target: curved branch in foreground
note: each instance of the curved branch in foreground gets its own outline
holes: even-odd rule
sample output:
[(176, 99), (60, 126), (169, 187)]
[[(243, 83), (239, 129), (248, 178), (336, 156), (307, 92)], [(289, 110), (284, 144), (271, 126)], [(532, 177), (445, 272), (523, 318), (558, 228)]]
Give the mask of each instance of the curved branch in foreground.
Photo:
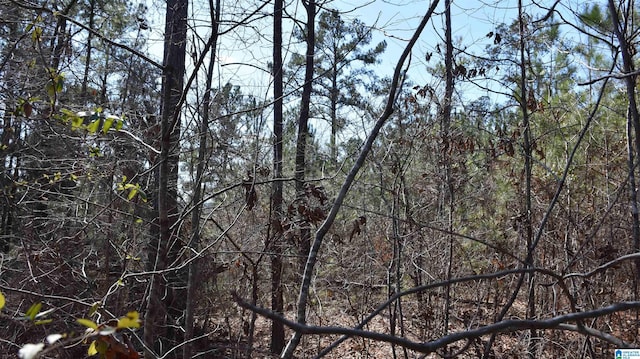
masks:
[(596, 337), (611, 343), (621, 348), (631, 348), (633, 345), (607, 333), (591, 328), (567, 324), (573, 322), (596, 318), (618, 312), (640, 308), (640, 301), (622, 302), (589, 311), (571, 313), (542, 320), (506, 320), (473, 329), (461, 331), (427, 342), (419, 342), (387, 334), (335, 326), (316, 326), (303, 324), (287, 319), (268, 309), (255, 306), (242, 300), (236, 293), (232, 293), (233, 298), (240, 307), (252, 311), (269, 319), (280, 322), (301, 334), (326, 335), (345, 335), (350, 337), (354, 336), (393, 344), (422, 353), (432, 353), (443, 347), (462, 340), (472, 340), (488, 334), (509, 333), (532, 329), (550, 329), (576, 332), (587, 335)]

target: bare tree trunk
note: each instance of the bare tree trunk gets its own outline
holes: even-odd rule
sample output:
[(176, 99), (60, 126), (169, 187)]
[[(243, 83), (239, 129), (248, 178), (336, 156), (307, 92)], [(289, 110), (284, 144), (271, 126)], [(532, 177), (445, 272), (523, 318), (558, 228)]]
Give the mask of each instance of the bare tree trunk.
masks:
[[(636, 160), (640, 155), (640, 116), (637, 105), (636, 96), (637, 75), (627, 75), (625, 79), (628, 100), (627, 121), (628, 159), (629, 196), (632, 224), (633, 247), (635, 252), (640, 251), (640, 217), (638, 205), (638, 192), (636, 182)], [(614, 27), (614, 32), (617, 37), (623, 61), (623, 73), (628, 74), (635, 72), (632, 50), (626, 36), (628, 25), (632, 17), (635, 7), (634, 1), (630, 0), (627, 3), (627, 12), (624, 19), (624, 25), (620, 20), (618, 12), (613, 0), (609, 0), (608, 3), (609, 10)], [(636, 272), (633, 282), (634, 298), (638, 297), (640, 274), (640, 260), (636, 259), (634, 262)], [(639, 316), (636, 312), (636, 324), (638, 321)], [(635, 149), (632, 147), (635, 143)]]
[[(634, 139), (635, 149), (636, 156), (629, 152), (629, 172), (630, 202), (633, 232), (633, 246), (636, 251), (640, 251), (640, 219), (638, 205), (638, 193), (635, 182), (635, 165), (633, 158), (640, 154), (640, 114), (638, 110), (636, 98), (636, 91), (637, 75), (630, 75), (624, 77), (627, 93), (628, 105), (627, 118), (631, 125), (628, 126), (629, 132), (633, 126), (633, 134), (629, 133), (628, 137)], [(618, 9), (613, 0), (609, 0), (608, 5), (610, 14), (614, 27), (614, 32), (618, 40), (623, 62), (623, 73), (628, 74), (635, 72), (630, 45), (627, 39), (625, 30), (629, 21), (629, 14), (625, 15), (624, 23), (621, 22), (618, 13)], [(635, 286), (640, 278), (640, 260), (635, 260), (636, 272)], [(634, 6), (633, 1), (628, 1), (627, 6), (628, 11), (632, 13)]]
[[(298, 121), (298, 130), (296, 146), (295, 168), (296, 194), (296, 201), (306, 202), (305, 187), (306, 153), (306, 146), (308, 131), (309, 110), (313, 85), (314, 67), (315, 37), (315, 27), (316, 5), (315, 0), (303, 1), (307, 16), (306, 31), (305, 35), (306, 45), (305, 80), (302, 93), (300, 114)], [(311, 234), (308, 221), (303, 219), (301, 223), (299, 243), (300, 267), (300, 272), (304, 278), (306, 259), (310, 251)], [(282, 353), (282, 357), (289, 358), (291, 357), (295, 348), (299, 343), (301, 335), (296, 333)], [(298, 320), (302, 323), (306, 323), (306, 304), (298, 308)]]
[[(392, 222), (393, 252), (392, 258), (387, 271), (388, 298), (396, 295), (402, 291), (403, 274), (402, 267), (404, 249), (405, 237), (404, 233), (401, 233), (402, 219), (401, 208), (405, 192), (404, 187), (405, 183), (404, 178), (405, 165), (398, 156), (394, 156), (394, 167), (398, 169), (394, 179), (393, 190), (394, 196), (391, 211)], [(393, 304), (389, 306), (389, 312), (390, 334), (396, 336), (405, 337), (404, 315), (402, 308), (402, 298), (400, 296)], [(397, 358), (396, 346), (392, 344), (392, 354), (393, 358)], [(404, 358), (408, 358), (408, 353), (405, 347), (403, 349)], [(395, 330), (398, 325), (399, 333)]]
[[(103, 104), (107, 102), (108, 77), (108, 71), (104, 71), (104, 72), (101, 79), (101, 84), (100, 95), (98, 100), (100, 104)], [(104, 66), (105, 68), (109, 68), (112, 50), (110, 48), (106, 48), (108, 49), (105, 49), (105, 57), (104, 55), (105, 61)]]
[[(310, 106), (313, 83), (314, 69), (315, 35), (315, 27), (316, 5), (315, 0), (309, 0), (304, 3), (307, 15), (307, 21), (305, 39), (306, 37), (306, 47), (305, 79), (301, 99), (301, 107), (298, 122), (298, 130), (296, 146), (295, 171), (296, 189), (296, 200), (306, 204), (305, 183), (306, 159), (306, 148), (308, 136), (308, 123), (310, 112)], [(306, 262), (306, 258), (309, 253), (311, 237), (309, 223), (304, 218), (301, 222), (299, 252), (301, 256), (300, 266), (302, 274)]]
[(330, 147), (330, 154), (333, 167), (337, 164), (338, 156), (337, 140), (338, 124), (337, 108), (338, 104), (339, 95), (338, 80), (337, 78), (338, 74), (338, 61), (334, 60), (332, 64), (331, 82), (330, 95), (330, 108), (331, 124)]
[[(167, 265), (170, 261), (170, 252), (175, 254), (176, 250), (172, 248), (171, 243), (174, 239), (171, 229), (177, 218), (177, 188), (180, 123), (178, 113), (184, 83), (188, 0), (168, 0), (166, 9), (164, 62), (161, 113), (161, 134), (158, 181), (158, 195), (157, 200), (159, 235), (151, 239), (149, 247), (149, 262), (155, 271), (167, 270)], [(151, 276), (144, 326), (144, 342), (148, 349), (152, 349), (160, 354), (173, 346), (178, 339), (179, 333), (173, 329), (167, 330), (167, 321), (175, 321), (177, 314), (182, 314), (185, 296), (180, 292), (184, 291), (175, 275), (171, 275), (170, 282), (173, 288), (169, 287), (167, 281), (168, 273), (156, 273)], [(146, 352), (145, 357), (154, 358), (153, 353)]]
[(198, 247), (200, 240), (200, 220), (202, 212), (202, 205), (201, 201), (203, 189), (202, 182), (205, 167), (207, 159), (207, 135), (209, 128), (209, 118), (210, 106), (212, 98), (211, 92), (213, 73), (216, 57), (216, 49), (220, 16), (220, 0), (216, 0), (215, 6), (213, 0), (209, 0), (209, 5), (213, 27), (210, 41), (211, 47), (209, 66), (207, 70), (206, 87), (203, 102), (199, 138), (198, 161), (196, 171), (196, 178), (192, 202), (194, 206), (191, 219), (192, 234), (188, 245), (190, 256), (190, 261), (188, 267), (186, 311), (185, 316), (185, 332), (184, 337), (185, 343), (183, 347), (183, 358), (191, 358), (193, 333), (194, 327), (194, 312), (197, 298), (198, 270), (198, 264), (199, 258), (194, 258), (193, 253), (198, 251)]
[[(9, 195), (0, 196), (0, 211), (1, 215), (0, 224), (0, 238), (11, 238), (15, 233), (14, 219), (17, 199), (14, 195), (17, 187), (13, 185), (11, 176), (13, 171), (14, 177), (12, 178), (17, 178), (19, 156), (15, 155), (20, 149), (18, 138), (21, 138), (21, 122), (7, 111), (3, 111), (0, 121), (2, 122), (4, 128), (0, 132), (0, 148), (6, 149), (0, 152), (0, 188), (10, 188)], [(7, 39), (15, 39), (19, 37), (20, 30), (17, 22), (9, 22), (5, 35)], [(8, 76), (2, 79), (7, 89), (17, 88), (16, 84), (18, 80), (12, 76)], [(5, 94), (5, 106), (15, 106), (15, 94)], [(11, 74), (17, 69), (14, 69), (13, 62), (5, 60), (4, 67), (5, 74)], [(0, 247), (0, 252), (6, 252), (9, 248), (10, 240), (4, 240)], [(18, 9), (14, 7), (5, 16), (12, 18), (17, 15)], [(1, 57), (8, 57), (8, 54), (3, 53)], [(14, 131), (6, 131), (11, 127)]]
[[(283, 300), (282, 275), (283, 231), (282, 225), (283, 213), (283, 184), (281, 180), (283, 169), (283, 75), (282, 50), (282, 21), (284, 4), (283, 0), (275, 0), (274, 5), (273, 73), (274, 77), (274, 139), (273, 176), (275, 180), (273, 184), (272, 205), (271, 213), (272, 217), (271, 224), (272, 233), (271, 240), (271, 309), (277, 313), (282, 313), (284, 305)], [(281, 353), (285, 343), (284, 334), (284, 327), (281, 322), (271, 321), (271, 336), (270, 349), (272, 353)]]
[[(523, 217), (523, 230), (527, 247), (527, 255), (526, 264), (527, 268), (532, 268), (535, 266), (534, 253), (532, 223), (532, 196), (531, 189), (532, 167), (532, 148), (531, 141), (532, 137), (531, 132), (528, 107), (530, 98), (532, 93), (527, 86), (527, 68), (526, 45), (527, 41), (526, 36), (526, 27), (523, 10), (522, 0), (519, 0), (518, 9), (518, 16), (520, 44), (520, 75), (521, 79), (520, 88), (520, 107), (522, 114), (523, 140), (525, 183), (524, 196), (525, 203)], [(535, 275), (532, 273), (528, 275), (528, 300), (527, 319), (535, 319), (536, 313)], [(528, 354), (530, 358), (536, 358), (536, 345), (537, 331), (531, 328), (530, 334)]]
[(52, 54), (51, 65), (50, 67), (56, 71), (59, 71), (60, 63), (66, 47), (69, 45), (71, 40), (68, 36), (66, 32), (66, 27), (67, 21), (66, 17), (69, 13), (75, 6), (77, 4), (77, 0), (71, 0), (60, 12), (61, 14), (66, 16), (57, 16), (57, 21), (54, 36), (52, 39)]
[[(91, 55), (93, 50), (92, 46), (93, 32), (88, 30), (87, 35), (87, 42), (85, 65), (83, 77), (81, 87), (81, 94), (80, 94), (83, 104), (86, 105), (88, 97), (88, 80), (91, 62)], [(95, 14), (95, 0), (90, 0), (89, 3), (90, 10), (89, 11), (89, 23), (88, 25), (90, 29), (94, 30)]]
[[(451, 149), (450, 136), (452, 104), (454, 85), (453, 52), (453, 47), (451, 17), (451, 0), (445, 0), (445, 45), (446, 49), (445, 54), (445, 90), (444, 101), (441, 111), (441, 137), (445, 147), (441, 149), (442, 154), (443, 172), (443, 190), (441, 207), (441, 215), (445, 222), (448, 232), (447, 236), (448, 240), (447, 280), (451, 280), (453, 267), (454, 255), (453, 251), (454, 247), (453, 226), (453, 211), (454, 195), (451, 166)], [(445, 288), (445, 298), (443, 332), (444, 336), (448, 334), (451, 305), (451, 285), (447, 284)], [(448, 353), (448, 348), (445, 348), (443, 352)]]

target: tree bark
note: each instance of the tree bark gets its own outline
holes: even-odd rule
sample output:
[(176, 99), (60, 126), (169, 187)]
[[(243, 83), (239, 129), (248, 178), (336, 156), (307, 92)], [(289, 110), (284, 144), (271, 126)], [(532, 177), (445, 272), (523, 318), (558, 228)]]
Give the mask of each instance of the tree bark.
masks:
[[(304, 3), (307, 16), (306, 32), (305, 36), (306, 46), (305, 78), (301, 98), (301, 105), (300, 114), (298, 120), (298, 131), (297, 135), (295, 164), (296, 200), (301, 202), (304, 206), (306, 202), (305, 187), (306, 155), (306, 149), (308, 134), (308, 123), (310, 112), (310, 105), (313, 86), (314, 68), (315, 38), (315, 27), (316, 5), (315, 0), (308, 0), (308, 2)], [(300, 265), (302, 274), (310, 246), (310, 229), (309, 224), (303, 217), (301, 221), (299, 251), (301, 258)]]
[(64, 9), (59, 12), (65, 16), (58, 16), (54, 35), (52, 41), (52, 51), (51, 68), (57, 72), (59, 69), (61, 60), (65, 50), (71, 40), (67, 37), (66, 28), (67, 21), (66, 16), (75, 6), (77, 4), (77, 0), (72, 0)]
[[(175, 275), (167, 282), (167, 273), (157, 273), (168, 269), (167, 264), (171, 262), (170, 255), (178, 251), (171, 243), (175, 238), (172, 234), (171, 229), (177, 218), (177, 194), (180, 117), (176, 115), (184, 85), (188, 0), (168, 0), (166, 4), (164, 61), (161, 112), (161, 134), (159, 163), (157, 181), (158, 235), (151, 238), (148, 259), (155, 273), (151, 277), (144, 326), (144, 340), (147, 350), (145, 357), (153, 358), (154, 354), (147, 351), (151, 349), (162, 356), (167, 349), (173, 347), (178, 340), (179, 333), (173, 330), (168, 330), (167, 322), (175, 320), (184, 310), (184, 288), (180, 288), (180, 284)], [(169, 282), (173, 287), (169, 287)]]
[[(303, 87), (300, 113), (298, 121), (298, 129), (296, 146), (295, 167), (295, 175), (296, 201), (300, 201), (299, 205), (306, 203), (305, 188), (306, 152), (306, 146), (308, 131), (308, 123), (314, 73), (315, 29), (316, 4), (315, 0), (309, 0), (303, 3), (306, 9), (307, 19), (305, 38), (306, 42), (305, 81)], [(302, 218), (300, 226), (299, 248), (298, 252), (300, 256), (300, 272), (304, 277), (306, 259), (309, 254), (311, 242), (311, 234), (309, 223)], [(287, 346), (283, 349), (282, 357), (290, 358), (299, 342), (301, 336), (296, 333)], [(298, 307), (298, 320), (302, 323), (306, 322), (306, 303), (302, 308)]]
[[(451, 137), (450, 135), (453, 93), (454, 89), (453, 48), (451, 16), (451, 0), (445, 0), (444, 4), (445, 8), (445, 90), (444, 101), (441, 110), (441, 132), (442, 142), (446, 145), (441, 149), (442, 153), (443, 198), (440, 205), (442, 217), (449, 233), (447, 234), (448, 240), (447, 280), (451, 280), (453, 267), (454, 255), (454, 245), (453, 228), (454, 192), (451, 165), (452, 167), (451, 150)], [(445, 289), (444, 322), (443, 332), (445, 336), (448, 334), (451, 307), (451, 285), (447, 285)], [(448, 349), (446, 346), (443, 351), (448, 354)]]
[[(631, 211), (632, 223), (633, 247), (636, 251), (640, 251), (640, 218), (638, 206), (638, 191), (636, 186), (634, 157), (640, 156), (640, 113), (638, 109), (636, 98), (636, 91), (637, 75), (629, 76), (624, 77), (625, 81), (628, 102), (627, 117), (629, 124), (628, 129), (630, 132), (633, 127), (633, 134), (628, 133), (628, 138), (633, 138), (635, 147), (635, 156), (631, 151), (629, 154), (629, 198)], [(614, 33), (618, 40), (620, 52), (622, 56), (623, 64), (623, 73), (628, 74), (635, 72), (633, 57), (631, 53), (631, 49), (624, 30), (627, 26), (628, 19), (625, 16), (624, 25), (621, 21), (618, 14), (618, 9), (613, 0), (609, 0), (608, 3), (609, 12), (613, 23)], [(640, 279), (640, 260), (635, 260), (636, 274), (636, 287), (637, 285), (637, 280)], [(630, 0), (627, 6), (631, 9), (634, 5)]]
[[(92, 45), (93, 35), (93, 31), (88, 31), (87, 36), (87, 46), (85, 64), (84, 72), (81, 87), (81, 97), (83, 105), (87, 105), (88, 95), (88, 81), (91, 63), (91, 57), (93, 49)], [(90, 0), (89, 3), (90, 10), (89, 11), (89, 23), (88, 25), (90, 29), (94, 29), (95, 15), (95, 0)]]
[[(277, 313), (282, 313), (284, 305), (283, 300), (282, 275), (283, 233), (282, 223), (283, 215), (283, 183), (278, 179), (282, 178), (283, 166), (283, 76), (282, 49), (282, 21), (284, 4), (283, 0), (274, 0), (274, 28), (273, 51), (274, 103), (274, 133), (273, 166), (273, 176), (275, 180), (273, 184), (272, 205), (271, 213), (272, 217), (271, 222), (272, 236), (270, 240), (271, 250), (271, 309)], [(271, 321), (271, 336), (270, 349), (272, 353), (281, 353), (285, 343), (284, 334), (284, 327), (281, 322)]]
[[(524, 192), (523, 225), (523, 229), (527, 250), (526, 264), (527, 268), (533, 268), (535, 265), (534, 253), (535, 249), (533, 238), (532, 217), (532, 189), (531, 185), (532, 177), (532, 139), (530, 121), (529, 104), (530, 91), (527, 86), (527, 63), (529, 63), (526, 53), (527, 38), (526, 33), (528, 24), (525, 23), (522, 0), (518, 1), (518, 17), (520, 44), (519, 52), (520, 56), (520, 107), (522, 114), (523, 140), (524, 164), (525, 187)], [(527, 319), (533, 319), (536, 315), (535, 273), (528, 274), (528, 296)], [(537, 350), (536, 339), (538, 337), (536, 329), (531, 329), (530, 332), (528, 356), (535, 359)]]

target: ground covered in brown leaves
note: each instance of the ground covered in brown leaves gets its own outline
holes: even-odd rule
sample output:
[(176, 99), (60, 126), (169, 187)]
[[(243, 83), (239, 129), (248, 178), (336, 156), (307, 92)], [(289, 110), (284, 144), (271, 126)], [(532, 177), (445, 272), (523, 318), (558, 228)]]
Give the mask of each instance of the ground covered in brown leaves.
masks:
[[(269, 351), (270, 322), (261, 316), (256, 316), (253, 344), (249, 350), (250, 313), (239, 313), (237, 317), (211, 322), (209, 340), (203, 349), (213, 358), (276, 358)], [(536, 345), (538, 350), (535, 356), (542, 359), (553, 358), (613, 358), (616, 347), (611, 344), (573, 332), (555, 330), (537, 331)], [(346, 340), (324, 357), (340, 359), (375, 358), (441, 358), (445, 354), (444, 350), (426, 355), (386, 343), (355, 337)], [(439, 338), (442, 334), (442, 322), (425, 317), (425, 311), (418, 310), (416, 302), (403, 303), (404, 322), (397, 321), (394, 330), (397, 335), (418, 342), (430, 341)], [(334, 302), (329, 306), (315, 305), (309, 316), (309, 324), (320, 326), (331, 326), (354, 327), (366, 315), (349, 313), (347, 306), (341, 307)], [(497, 334), (491, 352), (491, 358), (519, 358), (527, 356), (530, 331)], [(610, 333), (628, 342), (638, 342), (637, 321), (627, 315), (617, 315), (609, 318), (590, 321), (591, 326), (602, 328), (612, 328)], [(339, 337), (335, 335), (309, 335), (304, 337), (296, 353), (296, 358), (313, 358)], [(489, 335), (466, 342), (460, 341), (447, 347), (448, 354), (456, 358), (481, 358)], [(450, 318), (449, 333), (459, 332), (479, 325), (469, 326), (468, 314), (477, 309), (471, 304), (467, 304), (465, 308), (458, 308), (457, 313), (464, 313), (460, 316), (453, 314)], [(364, 330), (381, 333), (391, 334), (390, 313), (387, 309), (365, 326)], [(518, 319), (519, 314), (524, 315), (524, 303), (515, 303), (512, 312), (513, 319)], [(292, 320), (296, 314), (290, 310), (286, 316)], [(287, 339), (293, 333), (287, 330)]]

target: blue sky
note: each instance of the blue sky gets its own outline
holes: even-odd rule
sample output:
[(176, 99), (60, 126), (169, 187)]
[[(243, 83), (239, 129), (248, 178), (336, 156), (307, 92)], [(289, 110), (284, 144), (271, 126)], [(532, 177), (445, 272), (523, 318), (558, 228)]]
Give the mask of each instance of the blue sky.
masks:
[[(326, 3), (324, 7), (342, 10), (344, 19), (358, 18), (366, 24), (373, 27), (374, 43), (383, 40), (387, 41), (388, 49), (382, 58), (383, 62), (376, 70), (379, 76), (390, 76), (402, 51), (431, 2), (412, 0), (334, 0)], [(220, 78), (223, 85), (226, 81), (252, 88), (259, 93), (263, 90), (268, 91), (268, 74), (256, 68), (265, 66), (271, 59), (271, 20), (267, 17), (241, 33), (224, 35), (219, 46)], [(504, 1), (454, 0), (452, 5), (453, 23), (453, 37), (472, 52), (479, 52), (492, 40), (485, 37), (487, 33), (494, 30), (496, 24), (504, 22), (511, 23), (517, 16), (517, 1), (511, 0)], [(427, 82), (431, 80), (425, 70), (425, 54), (433, 53), (432, 61), (438, 61), (435, 48), (442, 40), (444, 24), (442, 16), (435, 15), (414, 49), (410, 76), (415, 83)], [(148, 0), (157, 3), (151, 5), (149, 15), (152, 19), (152, 36), (156, 39), (150, 41), (152, 51), (160, 61), (162, 52), (163, 9), (156, 4), (162, 0)], [(204, 37), (208, 36), (209, 29), (207, 2), (195, 2), (190, 9), (191, 16), (203, 18), (195, 23), (199, 28), (199, 33)], [(223, 19), (229, 19), (232, 12), (255, 8), (256, 2), (252, 0), (242, 0), (230, 2), (223, 0)], [(304, 19), (303, 9), (298, 1), (291, 1), (287, 3), (289, 13), (298, 12), (297, 18)], [(437, 12), (443, 12), (444, 1), (441, 0)], [(268, 4), (264, 12), (272, 12), (272, 5)], [(286, 58), (287, 51), (293, 49), (284, 49)], [(575, 0), (567, 0), (567, 5)], [(247, 62), (249, 66), (242, 65)]]
[[(401, 53), (430, 5), (431, 1), (403, 0), (392, 1), (382, 0), (335, 0), (325, 3), (324, 7), (341, 10), (344, 20), (356, 18), (373, 27), (374, 43), (383, 40), (387, 41), (388, 47), (382, 58), (382, 63), (375, 68), (378, 77), (391, 76)], [(262, 98), (271, 98), (271, 76), (264, 70), (271, 61), (271, 38), (272, 26), (271, 17), (267, 16), (248, 27), (239, 27), (240, 31), (224, 35), (218, 47), (218, 83), (221, 87), (227, 82), (242, 86), (243, 92), (250, 93)], [(453, 37), (458, 46), (466, 47), (468, 52), (482, 54), (484, 47), (493, 42), (486, 35), (501, 23), (512, 23), (517, 17), (517, 0), (504, 1), (454, 0), (452, 6)], [(435, 87), (442, 81), (429, 75), (428, 67), (443, 61), (436, 49), (439, 43), (443, 48), (444, 20), (442, 14), (444, 4), (442, 0), (438, 8), (414, 49), (409, 74), (410, 81), (418, 85), (431, 84)], [(202, 18), (193, 22), (202, 38), (208, 38), (210, 30), (207, 2), (195, 2), (190, 9), (191, 16)], [(239, 20), (242, 15), (232, 18), (233, 13), (246, 13), (257, 6), (255, 0), (238, 0), (233, 2), (223, 1), (223, 19)], [(163, 24), (162, 7), (151, 6), (152, 11), (157, 11), (156, 20), (152, 21), (153, 33), (158, 40), (152, 41), (157, 57), (161, 58)], [(304, 12), (298, 0), (287, 3), (289, 13), (297, 13), (297, 18), (304, 19)], [(527, 13), (538, 15), (542, 12), (530, 2), (524, 0)], [(574, 0), (565, 0), (559, 7), (579, 8), (582, 4)], [(292, 52), (303, 52), (303, 48), (284, 48), (285, 63)], [(486, 94), (477, 89), (463, 89), (471, 97), (478, 97)], [(265, 15), (272, 12), (273, 4), (268, 4), (264, 10)], [(434, 54), (427, 65), (425, 55), (429, 53)], [(226, 30), (231, 24), (222, 24), (221, 30)], [(286, 21), (285, 28), (292, 25), (292, 21)], [(552, 3), (552, 0), (543, 0), (542, 3)], [(285, 35), (285, 45), (290, 39)]]

